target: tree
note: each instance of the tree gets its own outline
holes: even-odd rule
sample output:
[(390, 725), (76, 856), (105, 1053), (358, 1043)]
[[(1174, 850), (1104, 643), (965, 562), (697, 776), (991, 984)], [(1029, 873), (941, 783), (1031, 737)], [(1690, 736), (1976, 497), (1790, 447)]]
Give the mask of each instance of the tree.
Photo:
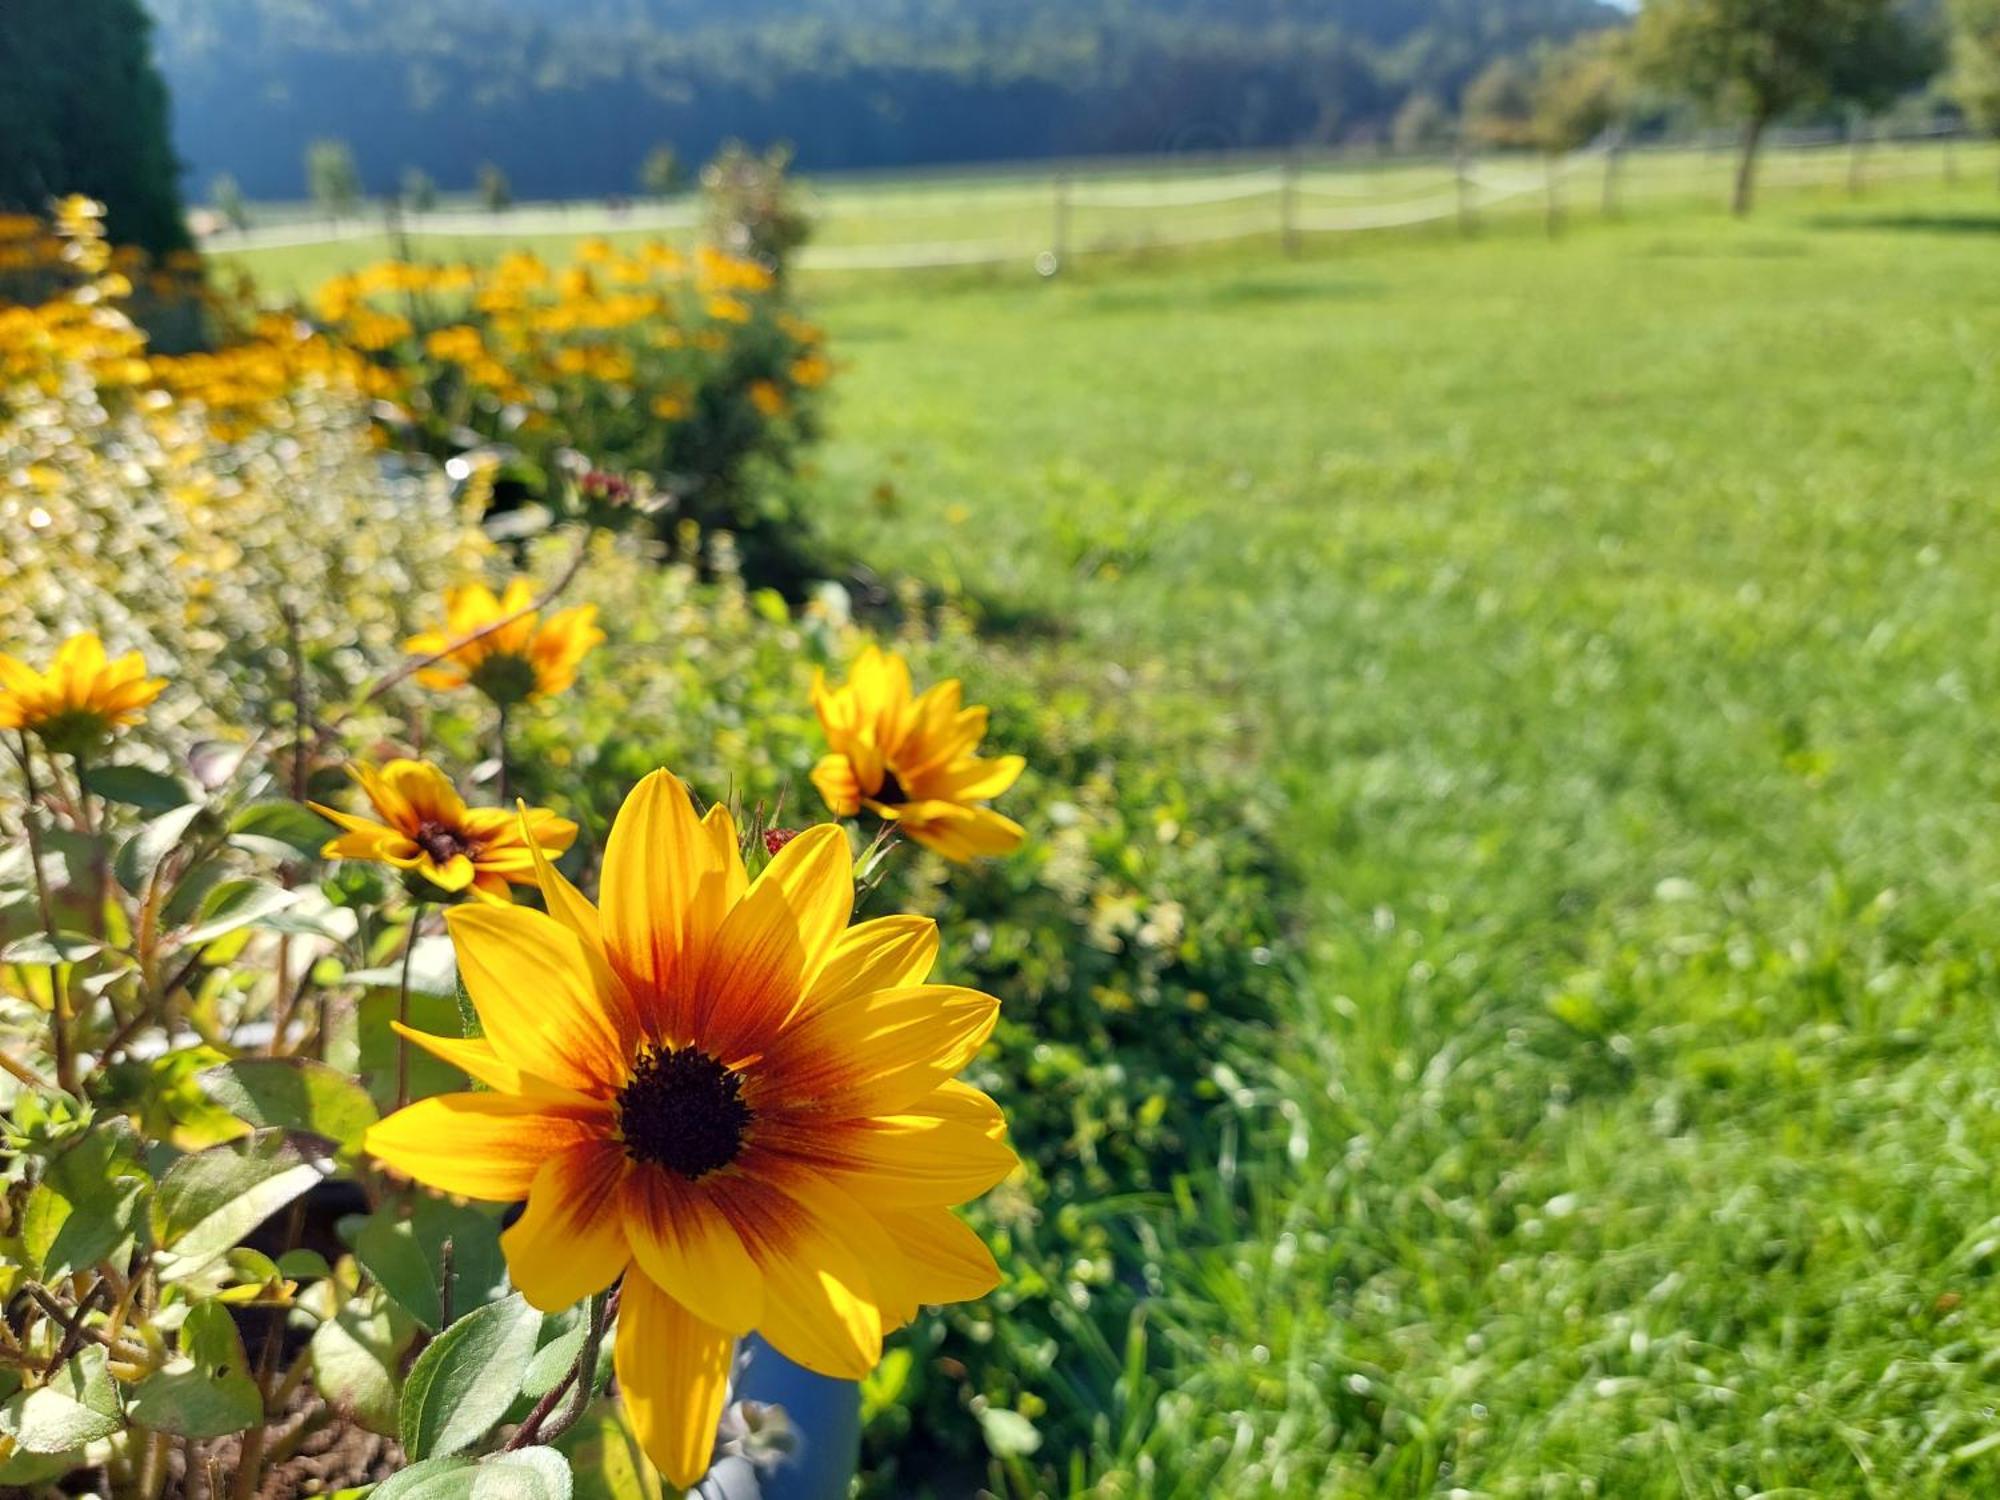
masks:
[(405, 169), (402, 177), (401, 196), (404, 205), (410, 212), (421, 214), (433, 211), (437, 207), (438, 195), (435, 183), (428, 173), (416, 166)]
[(351, 150), (345, 142), (337, 139), (319, 139), (311, 143), (306, 152), (305, 164), (308, 189), (311, 197), (336, 220), (358, 208), (362, 195), (362, 185), (359, 172)]
[(1784, 114), (1809, 106), (1837, 101), (1875, 108), (1922, 77), (1925, 49), (1921, 38), (1893, 0), (1645, 0), (1635, 39), (1642, 68), (1650, 78), (1719, 115), (1741, 122), (1742, 139), (1731, 209), (1740, 216), (1749, 212), (1753, 201), (1758, 150), (1769, 126)]
[(1517, 56), (1494, 59), (1466, 88), (1462, 103), (1462, 113), (1468, 133), (1476, 140), (1489, 146), (1518, 147), (1534, 145), (1535, 71), (1526, 60)]
[(165, 253), (191, 244), (178, 184), (179, 167), (170, 139), (168, 96), (151, 58), (152, 24), (140, 0), (66, 0), (62, 3), (0, 3), (0, 202), (0, 206), (39, 214), (57, 196), (80, 192), (105, 203), (107, 235), (115, 242)]
[(1970, 121), (1986, 132), (2000, 135), (2000, 0), (1951, 0), (1948, 91)]
[(249, 214), (243, 194), (235, 178), (227, 173), (220, 173), (212, 180), (210, 191), (210, 203), (217, 214), (236, 231), (241, 232), (249, 227)]
[(1437, 95), (1425, 89), (1410, 94), (1396, 113), (1391, 128), (1391, 140), (1396, 150), (1408, 153), (1434, 149), (1449, 144), (1455, 136), (1456, 124), (1450, 112)]
[(1624, 32), (1608, 31), (1585, 34), (1544, 56), (1533, 89), (1533, 132), (1539, 145), (1548, 152), (1570, 152), (1584, 147), (1618, 125), (1629, 111), (1631, 87)]
[(506, 173), (494, 162), (481, 163), (477, 173), (478, 190), (482, 203), (490, 212), (501, 213), (512, 205), (512, 189)]
[(672, 145), (662, 143), (653, 147), (642, 163), (639, 174), (639, 185), (644, 192), (653, 197), (665, 198), (679, 190), (685, 183), (685, 173), (678, 154)]

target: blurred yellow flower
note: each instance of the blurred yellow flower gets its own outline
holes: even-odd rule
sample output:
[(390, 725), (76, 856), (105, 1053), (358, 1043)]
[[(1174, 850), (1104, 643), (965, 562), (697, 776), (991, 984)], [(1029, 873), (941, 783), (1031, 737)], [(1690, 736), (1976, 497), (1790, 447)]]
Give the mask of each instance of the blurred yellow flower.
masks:
[(443, 1192), (528, 1207), (501, 1238), (511, 1280), (531, 1306), (554, 1313), (623, 1279), (614, 1362), (624, 1409), (643, 1448), (674, 1487), (695, 1485), (709, 1469), (739, 1336), (755, 1328), (784, 1355), (815, 1372), (855, 1381), (879, 1362), (883, 1337), (927, 1305), (979, 1298), (1000, 1279), (991, 1253), (950, 1208), (997, 1184), (1017, 1165), (998, 1105), (957, 1078), (993, 1030), (999, 1002), (975, 990), (925, 983), (938, 951), (936, 926), (923, 916), (885, 916), (850, 927), (855, 881), (846, 832), (826, 824), (793, 838), (750, 883), (727, 809), (698, 818), (680, 781), (659, 770), (630, 793), (610, 833), (598, 906), (544, 862), (539, 871), (547, 911), (458, 907), (448, 918), (462, 977), (484, 1031), (476, 1040), (402, 1032), (489, 1087), (424, 1099), (369, 1128), (365, 1147), (387, 1166)]
[(469, 808), (440, 769), (425, 762), (399, 758), (378, 769), (355, 765), (348, 770), (367, 796), (380, 821), (353, 815), (313, 802), (314, 809), (344, 831), (321, 849), (327, 859), (377, 861), (417, 875), (444, 896), (465, 893), (502, 905), (510, 901), (509, 884), (533, 884), (537, 859), (561, 854), (574, 842), (578, 825), (545, 809)]
[(409, 638), (404, 647), (409, 654), (428, 656), (446, 652), (442, 659), (417, 673), (423, 685), (442, 691), (471, 685), (498, 703), (508, 704), (561, 692), (573, 684), (582, 659), (606, 637), (595, 625), (596, 606), (587, 605), (561, 610), (544, 621), (530, 608), (535, 592), (528, 578), (515, 578), (500, 597), (480, 582), (447, 591), (445, 625)]
[(1009, 789), (1025, 767), (1022, 756), (981, 759), (975, 753), (986, 731), (988, 711), (984, 706), (961, 707), (961, 683), (948, 679), (913, 699), (909, 669), (902, 657), (870, 645), (857, 660), (845, 685), (830, 689), (823, 672), (815, 672), (813, 701), (831, 750), (813, 769), (812, 780), (836, 815), (853, 816), (865, 808), (946, 857), (958, 861), (1013, 852), (1025, 836), (1020, 825), (981, 804)]
[(781, 415), (787, 410), (788, 402), (784, 393), (774, 382), (767, 380), (758, 380), (750, 383), (747, 389), (749, 398), (760, 414), (768, 418), (774, 418)]
[(57, 750), (75, 750), (89, 747), (115, 729), (137, 723), (167, 684), (164, 679), (146, 677), (143, 657), (135, 651), (110, 661), (97, 634), (85, 631), (61, 643), (47, 672), (39, 672), (9, 654), (0, 653), (0, 728), (32, 731)]

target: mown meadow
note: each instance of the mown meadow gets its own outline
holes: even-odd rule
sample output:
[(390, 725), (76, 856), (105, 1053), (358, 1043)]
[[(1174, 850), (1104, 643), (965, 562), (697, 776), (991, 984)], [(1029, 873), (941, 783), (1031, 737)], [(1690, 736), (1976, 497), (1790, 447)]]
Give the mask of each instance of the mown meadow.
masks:
[[(350, 1430), (378, 1479), (402, 1461), (450, 1494), (511, 1482), (523, 1494), (633, 1500), (660, 1494), (612, 1401), (603, 1293), (545, 1319), (507, 1293), (498, 1210), (473, 1210), (371, 1163), (377, 1118), (465, 1076), (420, 1054), (408, 1063), (388, 1022), (475, 1044), (480, 992), (454, 1002), (439, 896), (413, 877), (363, 873), (301, 800), (351, 814), (344, 764), (419, 751), (478, 803), (520, 796), (576, 825), (563, 867), (585, 888), (616, 889), (620, 805), (658, 765), (745, 832), (739, 858), (796, 871), (795, 828), (848, 816), (861, 862), (856, 914), (937, 920), (938, 980), (999, 996), (998, 1025), (963, 1079), (992, 1097), (1022, 1163), (968, 1211), (1000, 1284), (983, 1298), (962, 1266), (909, 1283), (924, 1304), (861, 1387), (864, 1496), (1961, 1495), (2000, 1480), (2000, 1229), (1987, 1164), (2000, 1141), (1990, 709), (1999, 302), (1987, 283), (2000, 206), (1989, 183), (1775, 199), (1747, 224), (1675, 206), (1545, 236), (1531, 214), (1470, 238), (1443, 231), (1079, 260), (1048, 281), (1022, 271), (798, 279), (630, 239), (479, 268), (354, 270), (312, 249), (242, 257), (269, 286), (311, 286), (309, 325), (243, 323), (212, 361), (164, 358), (46, 318), (21, 350), (0, 445), (26, 537), (6, 564), (9, 639), (29, 657), (87, 593), (85, 614), (166, 681), (92, 766), (50, 741), (43, 801), (65, 867), (42, 937), (25, 860), (0, 866), (8, 983), (0, 1028), (35, 1038), (67, 969), (97, 1116), (19, 1122), (6, 1254), (52, 1300), (7, 1335), (40, 1364), (74, 1356), (73, 1426), (50, 1430), (50, 1369), (0, 1394), (0, 1483), (37, 1484), (107, 1444), (114, 1492), (215, 1495), (240, 1431), (303, 1463), (311, 1433)], [(987, 751), (1026, 761), (997, 803), (1024, 846), (1005, 858), (886, 857), (818, 759), (842, 733), (814, 677), (857, 673), (868, 642), (907, 657), (918, 685), (962, 679)], [(542, 611), (595, 605), (573, 679), (430, 681), (475, 616), (445, 591), (520, 577)], [(187, 1185), (309, 1180), (297, 1144), (360, 1200), (289, 1249)], [(101, 1280), (158, 1346), (116, 1328), (79, 1354)], [(564, 450), (600, 448), (661, 480), (583, 468)], [(115, 1207), (74, 1142), (121, 1162)], [(740, 1420), (717, 1452), (758, 1458)]]
[(1989, 193), (1782, 207), (1744, 226), (1689, 216), (1482, 242), (1346, 241), (1296, 263), (1263, 256), (1102, 267), (1058, 283), (844, 292), (823, 305), (843, 361), (824, 491), (867, 556), (963, 584), (1004, 630), (1057, 622), (1062, 650), (1132, 677), (1159, 670), (1206, 697), (1206, 735), (1248, 756), (1283, 801), (1275, 838), (1296, 870), (1308, 953), (1241, 1084), (1242, 1136), (1219, 1141), (1173, 1216), (1144, 1330), (1153, 1374), (1120, 1387), (1099, 1494), (1900, 1495), (1981, 1493), (1996, 1481), (1995, 934), (1996, 459), (1995, 384), (2000, 308), (1987, 273), (2000, 215)]

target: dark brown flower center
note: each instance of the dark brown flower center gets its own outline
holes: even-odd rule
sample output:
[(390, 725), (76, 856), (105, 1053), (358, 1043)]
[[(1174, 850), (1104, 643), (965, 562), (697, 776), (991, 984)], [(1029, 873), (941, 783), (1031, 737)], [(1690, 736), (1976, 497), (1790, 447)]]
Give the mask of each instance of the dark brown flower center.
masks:
[(474, 846), (459, 829), (431, 820), (424, 820), (412, 836), (413, 840), (436, 865), (442, 867), (458, 856), (472, 854)]
[(631, 1077), (618, 1095), (619, 1126), (627, 1155), (635, 1161), (661, 1165), (692, 1181), (731, 1163), (739, 1153), (754, 1113), (741, 1097), (741, 1076), (703, 1051), (686, 1047), (645, 1050), (640, 1054)]
[(873, 800), (888, 806), (900, 806), (913, 800), (902, 786), (893, 770), (885, 766), (881, 787), (873, 794)]

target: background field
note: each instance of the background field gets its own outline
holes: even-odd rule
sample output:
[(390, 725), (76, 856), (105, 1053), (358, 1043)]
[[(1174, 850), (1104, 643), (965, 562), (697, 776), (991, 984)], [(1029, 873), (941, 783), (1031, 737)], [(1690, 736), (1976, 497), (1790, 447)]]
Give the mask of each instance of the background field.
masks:
[[(827, 247), (982, 237), (1018, 216), (1021, 255), (992, 268), (815, 277), (812, 296), (839, 359), (829, 444), (809, 480), (823, 526), (880, 567), (967, 588), (1001, 629), (1052, 629), (1079, 652), (1201, 686), (1289, 810), (1282, 838), (1306, 885), (1309, 960), (1253, 1074), (1217, 1073), (1264, 1121), (1142, 1217), (1152, 1297), (1123, 1346), (1062, 1349), (1055, 1379), (1102, 1418), (1072, 1490), (1099, 1496), (1528, 1496), (1967, 1495), (2000, 1483), (2000, 1286), (1991, 1163), (2000, 1144), (1994, 697), (2000, 686), (2000, 529), (1994, 514), (2000, 205), (1991, 153), (1932, 145), (1874, 154), (1853, 192), (1844, 151), (1775, 159), (1765, 213), (1741, 224), (1719, 214), (1727, 161), (1697, 156), (1607, 222), (1574, 172), (1564, 235), (1546, 238), (1534, 190), (1460, 239), (1454, 216), (1410, 230), (1312, 236), (1288, 259), (1271, 229), (1244, 245), (1076, 258), (1051, 282), (1026, 265), (1049, 185), (989, 179), (824, 188)], [(360, 241), (245, 254), (268, 283), (299, 286), (382, 248)], [(1376, 204), (1435, 190), (1436, 175), (1366, 178)], [(419, 239), (419, 253), (498, 253), (508, 237)], [(1160, 185), (1129, 175), (1090, 184), (1141, 198)], [(536, 237), (560, 257), (575, 231)]]
[[(1341, 154), (1023, 165), (928, 175), (860, 174), (810, 179), (816, 231), (800, 262), (810, 271), (882, 273), (963, 265), (1030, 267), (1041, 253), (1060, 247), (1067, 259), (1231, 242), (1277, 244), (1289, 226), (1302, 243), (1416, 228), (1458, 234), (1462, 221), (1473, 227), (1542, 226), (1552, 202), (1565, 221), (1603, 217), (1607, 203), (1621, 216), (1685, 215), (1725, 204), (1734, 165), (1730, 142), (1719, 137), (1713, 147), (1580, 152), (1552, 163), (1531, 154), (1493, 154), (1459, 167), (1450, 159)], [(485, 261), (519, 245), (562, 259), (581, 235), (600, 234), (619, 244), (654, 238), (693, 241), (698, 213), (692, 202), (639, 203), (613, 213), (601, 201), (525, 204), (495, 215), (464, 199), (446, 199), (435, 213), (407, 218), (394, 236), (378, 213), (335, 224), (306, 204), (261, 204), (247, 233), (225, 232), (209, 242), (221, 263), (247, 268), (272, 292), (294, 291), (395, 252), (400, 242), (416, 258)], [(1769, 195), (1824, 204), (1995, 181), (2000, 149), (1988, 141), (1946, 139), (1831, 141), (1822, 134), (1809, 143), (1779, 144), (1767, 152), (1758, 177)]]
[(1212, 688), (1290, 799), (1289, 844), (1310, 880), (1314, 959), (1260, 1079), (1270, 1137), (1226, 1152), (1162, 1231), (1165, 1287), (1143, 1330), (1158, 1373), (1120, 1382), (1105, 1417), (1102, 1495), (1970, 1495), (2000, 1481), (1994, 1151), (2000, 1148), (1994, 694), (2000, 683), (1995, 388), (2000, 311), (1991, 271), (2000, 205), (1983, 189), (1848, 206), (1797, 203), (1750, 225), (1665, 217), (1542, 240), (1375, 238), (1294, 263), (1231, 253), (1151, 268), (1120, 261), (1064, 279), (848, 290), (822, 300), (844, 365), (822, 487), (837, 525), (872, 557), (1074, 622), (1087, 648), (1135, 666), (1156, 658)]

